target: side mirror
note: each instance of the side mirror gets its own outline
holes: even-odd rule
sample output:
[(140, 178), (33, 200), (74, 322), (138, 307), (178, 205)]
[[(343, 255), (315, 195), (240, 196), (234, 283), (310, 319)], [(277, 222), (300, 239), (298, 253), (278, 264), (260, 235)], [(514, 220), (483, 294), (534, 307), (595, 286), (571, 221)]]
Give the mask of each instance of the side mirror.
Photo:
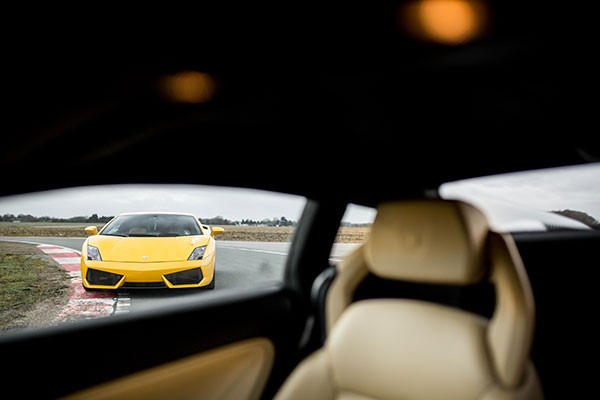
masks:
[(84, 230), (86, 234), (90, 236), (99, 234), (98, 233), (98, 229), (97, 226), (89, 226), (84, 229)]
[(219, 235), (224, 233), (224, 229), (220, 227), (212, 227), (211, 232), (211, 236)]

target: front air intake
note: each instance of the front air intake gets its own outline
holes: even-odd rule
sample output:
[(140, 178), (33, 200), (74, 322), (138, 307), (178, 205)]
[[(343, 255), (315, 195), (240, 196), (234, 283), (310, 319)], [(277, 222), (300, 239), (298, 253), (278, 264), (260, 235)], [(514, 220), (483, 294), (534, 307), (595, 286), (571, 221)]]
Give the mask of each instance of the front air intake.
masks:
[(86, 280), (92, 285), (114, 286), (122, 279), (123, 275), (116, 274), (102, 271), (89, 268), (87, 271), (86, 276)]
[(200, 268), (196, 268), (187, 270), (165, 275), (164, 277), (173, 285), (179, 285), (198, 284), (203, 278), (202, 272)]

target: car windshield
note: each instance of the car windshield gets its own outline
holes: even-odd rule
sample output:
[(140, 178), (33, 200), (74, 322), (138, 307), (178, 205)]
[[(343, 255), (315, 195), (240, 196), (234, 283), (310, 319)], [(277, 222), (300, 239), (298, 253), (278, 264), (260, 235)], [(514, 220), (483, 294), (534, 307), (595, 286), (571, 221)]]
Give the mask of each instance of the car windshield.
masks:
[(115, 218), (106, 225), (100, 233), (101, 235), (131, 237), (174, 237), (179, 236), (202, 235), (203, 232), (193, 216), (183, 215), (159, 214), (142, 214), (138, 215), (121, 215)]

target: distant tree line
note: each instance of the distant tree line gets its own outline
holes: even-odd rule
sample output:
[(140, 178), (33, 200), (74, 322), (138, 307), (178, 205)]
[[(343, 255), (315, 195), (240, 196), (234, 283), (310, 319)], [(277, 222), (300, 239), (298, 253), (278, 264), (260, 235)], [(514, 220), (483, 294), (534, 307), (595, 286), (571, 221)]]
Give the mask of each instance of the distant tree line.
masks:
[[(290, 220), (283, 216), (278, 218), (255, 220), (250, 219), (232, 220), (227, 219), (221, 216), (217, 216), (212, 218), (199, 218), (204, 224), (217, 226), (221, 225), (228, 226), (226, 225), (251, 226), (263, 226), (286, 227), (291, 226), (293, 227), (297, 225), (297, 221)], [(371, 225), (370, 223), (356, 223), (342, 222), (340, 226), (349, 227), (367, 227)]]
[(37, 217), (27, 214), (19, 214), (15, 216), (14, 214), (5, 214), (0, 217), (0, 222), (41, 222), (64, 223), (105, 223), (114, 217), (112, 216), (104, 216), (100, 217), (96, 214), (92, 214), (91, 216), (79, 216), (67, 218), (61, 218), (51, 217), (47, 216)]
[[(98, 214), (93, 214), (90, 216), (79, 216), (67, 218), (59, 218), (46, 216), (38, 217), (27, 214), (5, 214), (0, 216), (0, 222), (37, 222), (60, 223), (106, 223), (114, 216), (98, 216)], [(250, 219), (234, 220), (230, 220), (221, 216), (209, 218), (199, 218), (202, 223), (209, 225), (225, 225), (260, 226), (278, 226), (283, 227), (296, 226), (297, 221), (290, 220), (283, 216), (278, 218), (255, 220)], [(558, 214), (577, 220), (591, 227), (591, 228), (600, 230), (600, 222), (588, 214), (580, 211), (565, 209), (567, 210), (556, 210), (551, 212)], [(356, 223), (342, 222), (340, 226), (349, 227), (368, 227), (371, 223)]]
[(594, 229), (600, 230), (600, 222), (588, 214), (584, 212), (568, 209), (561, 210), (551, 211), (554, 213), (565, 216), (570, 218), (581, 222), (589, 226)]
[[(106, 223), (114, 216), (98, 216), (98, 214), (93, 214), (90, 216), (79, 216), (68, 218), (59, 218), (46, 216), (38, 217), (27, 214), (5, 214), (0, 216), (0, 222), (33, 222), (56, 223)], [(217, 216), (210, 218), (198, 218), (203, 224), (219, 226), (220, 225), (229, 226), (233, 225), (252, 226), (264, 226), (283, 227), (296, 226), (297, 221), (290, 220), (283, 216), (278, 218), (255, 220), (250, 219), (230, 220), (221, 216)], [(342, 222), (341, 226), (350, 226), (357, 227), (368, 226), (371, 224), (365, 223), (353, 224), (355, 223)]]
[(292, 220), (290, 220), (283, 216), (278, 218), (266, 219), (259, 220), (245, 219), (233, 221), (225, 218), (221, 216), (217, 216), (212, 218), (199, 218), (204, 224), (211, 225), (231, 225), (254, 226), (295, 226), (297, 222)]
[[(60, 223), (106, 223), (114, 216), (103, 216), (99, 217), (96, 213), (89, 216), (80, 216), (68, 218), (59, 218), (46, 216), (38, 217), (27, 214), (5, 214), (0, 216), (0, 222), (37, 222)], [(234, 225), (265, 226), (296, 226), (296, 221), (289, 220), (284, 216), (277, 218), (257, 220), (245, 219), (238, 221), (229, 220), (221, 216), (217, 216), (212, 218), (199, 218), (202, 223), (209, 225)]]

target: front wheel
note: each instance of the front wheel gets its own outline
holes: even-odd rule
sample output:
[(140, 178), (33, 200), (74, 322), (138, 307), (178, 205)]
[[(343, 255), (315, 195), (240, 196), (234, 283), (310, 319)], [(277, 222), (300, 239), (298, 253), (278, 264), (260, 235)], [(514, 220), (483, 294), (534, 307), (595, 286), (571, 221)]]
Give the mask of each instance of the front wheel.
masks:
[(214, 272), (213, 277), (213, 278), (210, 284), (206, 286), (204, 286), (205, 289), (210, 290), (214, 289), (215, 287), (216, 272), (215, 274)]

